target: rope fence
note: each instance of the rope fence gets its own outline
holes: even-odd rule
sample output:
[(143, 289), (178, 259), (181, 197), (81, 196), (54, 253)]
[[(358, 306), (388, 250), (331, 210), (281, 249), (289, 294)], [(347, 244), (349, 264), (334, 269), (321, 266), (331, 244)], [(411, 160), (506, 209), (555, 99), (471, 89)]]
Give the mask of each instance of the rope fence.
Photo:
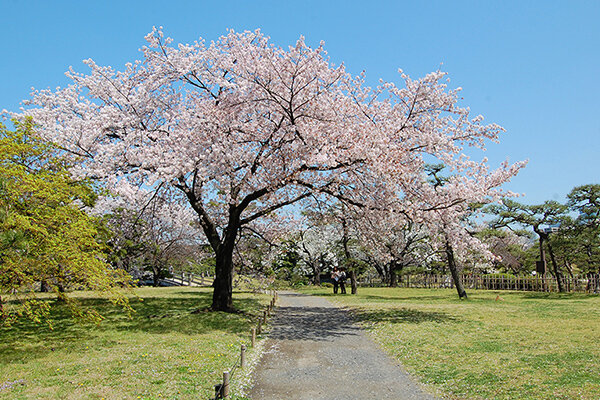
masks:
[[(222, 382), (214, 386), (215, 392), (214, 400), (223, 399), (228, 399), (229, 397), (230, 382), (235, 372), (239, 369), (244, 369), (246, 363), (245, 359), (246, 353), (246, 346), (242, 344), (240, 347), (240, 353), (231, 367), (227, 370), (223, 372)], [(270, 317), (279, 295), (273, 289), (270, 293), (272, 297), (270, 302), (264, 311), (262, 317), (258, 317), (256, 328), (252, 327), (250, 332), (251, 346), (255, 348), (256, 342), (256, 335), (261, 333), (262, 329), (262, 325), (266, 325), (267, 321), (267, 317)]]

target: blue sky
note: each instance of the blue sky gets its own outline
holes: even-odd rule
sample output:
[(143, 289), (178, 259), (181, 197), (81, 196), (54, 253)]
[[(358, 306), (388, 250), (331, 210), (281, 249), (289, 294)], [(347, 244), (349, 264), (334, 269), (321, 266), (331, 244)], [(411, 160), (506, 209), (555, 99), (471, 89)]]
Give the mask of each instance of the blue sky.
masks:
[(600, 1), (301, 1), (123, 1), (0, 0), (0, 109), (16, 110), (22, 100), (28, 97), (31, 88), (52, 88), (69, 84), (63, 73), (71, 66), (82, 73), (87, 71), (81, 60), (89, 58), (119, 69), (127, 62), (140, 58), (138, 50), (144, 43), (144, 36), (155, 26), (161, 26), (177, 42), (192, 42), (199, 37), (215, 40), (229, 28), (236, 30), (261, 30), (280, 46), (291, 45), (302, 34), (312, 46), (323, 40), (333, 63), (343, 63), (354, 75), (366, 70), (368, 84), (375, 85), (379, 78), (399, 82), (398, 67), (415, 78), (440, 68), (449, 73), (451, 87), (463, 87), (463, 105), (508, 129), (501, 143), (489, 146), (488, 156), (494, 166), (506, 158), (512, 161), (529, 159), (529, 165), (506, 188), (526, 195), (521, 201), (534, 204), (551, 199), (562, 201), (573, 186), (599, 182), (600, 115)]

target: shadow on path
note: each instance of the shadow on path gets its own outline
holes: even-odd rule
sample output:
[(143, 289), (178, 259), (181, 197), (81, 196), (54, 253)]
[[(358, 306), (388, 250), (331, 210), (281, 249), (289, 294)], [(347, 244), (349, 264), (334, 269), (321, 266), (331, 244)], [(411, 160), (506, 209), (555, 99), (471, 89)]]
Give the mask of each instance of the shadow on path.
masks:
[(273, 323), (273, 329), (270, 337), (274, 340), (333, 340), (333, 338), (341, 336), (358, 334), (359, 328), (353, 324), (352, 320), (348, 313), (336, 308), (318, 307), (298, 307), (288, 306), (288, 307), (278, 307), (278, 314)]
[[(398, 365), (397, 361), (389, 357), (354, 324), (356, 317), (347, 310), (337, 307), (322, 297), (280, 291), (279, 306), (272, 321), (272, 328), (262, 356), (253, 376), (254, 385), (249, 395), (254, 400), (279, 400), (283, 399), (306, 400), (354, 400), (358, 399), (399, 400), (432, 400), (436, 398), (426, 392)], [(410, 314), (399, 317), (415, 320), (447, 319), (442, 315)], [(370, 315), (370, 319), (398, 318), (398, 310), (392, 310), (392, 315), (380, 314)]]

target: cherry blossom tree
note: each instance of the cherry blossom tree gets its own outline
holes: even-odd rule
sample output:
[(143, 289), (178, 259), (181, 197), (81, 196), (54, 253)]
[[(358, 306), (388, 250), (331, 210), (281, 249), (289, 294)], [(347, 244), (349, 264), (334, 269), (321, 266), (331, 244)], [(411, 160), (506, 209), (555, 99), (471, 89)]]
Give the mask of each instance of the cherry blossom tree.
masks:
[(285, 247), (290, 243), (290, 232), (293, 232), (297, 225), (296, 217), (291, 214), (278, 213), (278, 214), (273, 213), (242, 226), (236, 242), (234, 254), (234, 265), (238, 273), (244, 273), (252, 275), (258, 278), (262, 275), (269, 275), (272, 269), (273, 262), (274, 262), (282, 245)]
[(363, 213), (358, 220), (360, 226), (357, 230), (369, 251), (370, 258), (380, 266), (385, 266), (379, 274), (386, 278), (390, 287), (396, 287), (398, 283), (397, 276), (405, 267), (421, 265), (433, 257), (435, 252), (431, 242), (430, 234), (423, 224), (418, 224), (401, 214), (371, 210), (367, 213)]
[(305, 225), (298, 230), (298, 245), (301, 260), (308, 268), (311, 272), (312, 276), (312, 283), (316, 285), (321, 285), (320, 278), (325, 266), (332, 264), (333, 252), (337, 238), (335, 230), (331, 224), (325, 223), (321, 220), (315, 220), (314, 219), (306, 221)]
[(158, 286), (161, 278), (165, 275), (172, 261), (181, 261), (182, 257), (190, 252), (185, 248), (193, 244), (199, 251), (203, 242), (198, 240), (202, 237), (198, 225), (194, 219), (194, 212), (179, 201), (168, 188), (160, 186), (153, 190), (145, 190), (141, 188), (130, 188), (124, 190), (123, 185), (127, 182), (120, 182), (121, 190), (128, 195), (116, 197), (106, 197), (98, 205), (94, 211), (99, 214), (104, 216), (104, 221), (110, 233), (109, 243), (114, 262), (139, 279), (142, 274), (141, 268), (152, 271), (154, 286)]
[[(497, 141), (502, 128), (494, 124), (485, 125), (481, 116), (472, 117), (468, 109), (457, 106), (459, 89), (448, 90), (443, 71), (433, 72), (415, 81), (401, 72), (402, 88), (387, 81), (372, 89), (364, 85), (365, 76), (353, 77), (343, 67), (329, 62), (322, 44), (312, 49), (301, 39), (287, 49), (275, 46), (260, 32), (229, 33), (212, 43), (175, 44), (158, 29), (152, 29), (142, 50), (142, 60), (129, 63), (121, 71), (86, 60), (91, 72), (85, 75), (71, 70), (66, 75), (74, 82), (64, 89), (35, 91), (20, 116), (33, 116), (42, 135), (82, 162), (72, 173), (106, 180), (108, 186), (124, 181), (145, 188), (163, 184), (178, 189), (195, 213), (216, 257), (216, 272), (212, 308), (216, 310), (232, 310), (232, 255), (240, 228), (312, 195), (331, 196), (350, 205), (362, 207), (385, 206), (402, 208), (401, 212), (421, 216), (438, 209), (453, 221), (453, 210), (468, 201), (480, 201), (503, 194), (497, 189), (524, 165), (503, 163), (497, 170), (490, 170), (486, 160), (474, 161), (464, 155), (464, 147), (485, 148), (486, 141)], [(441, 190), (432, 190), (423, 171), (427, 161), (434, 157), (456, 173)]]

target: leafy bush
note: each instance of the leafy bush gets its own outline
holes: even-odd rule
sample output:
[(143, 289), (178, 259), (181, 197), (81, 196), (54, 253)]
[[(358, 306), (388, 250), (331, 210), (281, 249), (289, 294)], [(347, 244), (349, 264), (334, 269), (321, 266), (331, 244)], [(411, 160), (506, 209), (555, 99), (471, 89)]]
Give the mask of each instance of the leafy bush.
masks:
[(299, 274), (293, 273), (290, 280), (290, 285), (293, 287), (302, 287), (308, 285), (308, 279), (306, 276)]

